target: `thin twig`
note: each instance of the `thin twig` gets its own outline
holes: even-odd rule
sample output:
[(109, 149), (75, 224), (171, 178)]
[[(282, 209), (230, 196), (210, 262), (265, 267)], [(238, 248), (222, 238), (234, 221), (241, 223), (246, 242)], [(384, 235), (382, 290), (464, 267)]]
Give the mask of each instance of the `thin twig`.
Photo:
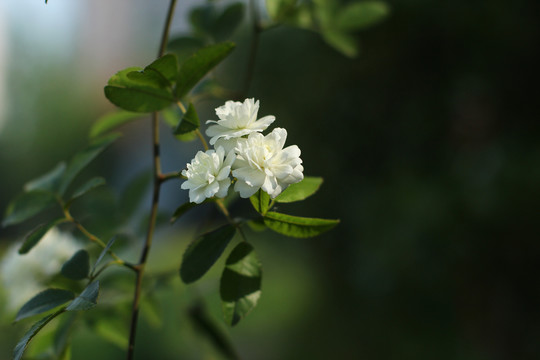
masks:
[[(154, 112), (152, 116), (153, 142), (153, 156), (154, 178), (152, 202), (149, 225), (144, 245), (141, 254), (139, 262), (136, 268), (136, 276), (129, 339), (127, 355), (127, 360), (132, 360), (134, 356), (134, 350), (141, 293), (143, 275), (149, 252), (151, 248), (156, 221), (158, 208), (160, 190), (162, 182), (162, 178), (160, 157), (160, 141), (158, 113)], [(157, 57), (159, 58), (164, 55), (168, 39), (169, 31), (173, 16), (176, 0), (171, 0), (170, 3), (161, 39), (161, 42)]]

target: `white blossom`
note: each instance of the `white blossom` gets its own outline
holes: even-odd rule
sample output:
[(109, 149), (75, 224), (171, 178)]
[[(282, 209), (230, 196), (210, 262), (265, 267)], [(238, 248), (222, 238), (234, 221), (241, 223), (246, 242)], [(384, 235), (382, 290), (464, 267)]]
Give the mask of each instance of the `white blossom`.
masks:
[(199, 151), (192, 161), (182, 173), (187, 179), (181, 186), (182, 189), (189, 189), (189, 195), (190, 201), (198, 204), (202, 203), (205, 199), (215, 196), (220, 198), (225, 197), (231, 182), (229, 175), (231, 171), (231, 166), (235, 159), (235, 153), (230, 151), (225, 159), (225, 149), (221, 146), (214, 150), (208, 150), (205, 152)]
[(254, 133), (250, 134), (245, 142), (240, 142), (236, 148), (237, 158), (234, 164), (232, 174), (237, 180), (235, 186), (235, 190), (239, 192), (241, 197), (248, 198), (261, 188), (273, 198), (277, 197), (288, 185), (299, 182), (303, 179), (303, 170), (302, 161), (300, 158), (301, 150), (295, 145), (289, 146), (283, 149), (287, 135), (286, 129), (280, 128), (276, 128), (269, 134), (265, 136), (259, 133)]
[(214, 123), (214, 125), (209, 126), (205, 133), (211, 138), (209, 142), (213, 146), (219, 138), (226, 140), (241, 137), (256, 132), (262, 132), (275, 120), (275, 116), (269, 115), (257, 120), (257, 115), (259, 108), (259, 101), (254, 101), (254, 99), (247, 99), (242, 103), (240, 102), (228, 101), (222, 106), (215, 109), (216, 113), (220, 120), (217, 121), (209, 120), (205, 123)]
[(55, 228), (47, 232), (39, 242), (30, 252), (20, 255), (18, 251), (23, 242), (17, 242), (11, 245), (6, 251), (0, 263), (0, 279), (5, 290), (6, 300), (6, 307), (8, 311), (15, 311), (39, 292), (45, 289), (48, 281), (55, 275), (59, 273), (62, 265), (66, 261), (81, 247), (72, 235), (62, 232)]

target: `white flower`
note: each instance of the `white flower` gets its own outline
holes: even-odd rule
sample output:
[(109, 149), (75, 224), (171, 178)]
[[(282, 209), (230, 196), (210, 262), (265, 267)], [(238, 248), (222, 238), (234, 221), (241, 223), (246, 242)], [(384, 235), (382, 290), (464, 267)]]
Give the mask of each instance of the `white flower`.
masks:
[(188, 179), (181, 185), (181, 189), (189, 189), (189, 195), (190, 201), (199, 204), (206, 199), (214, 196), (219, 197), (225, 197), (228, 189), (231, 183), (229, 176), (231, 170), (231, 166), (235, 159), (235, 154), (231, 151), (224, 160), (225, 151), (223, 147), (218, 147), (217, 150), (208, 150), (205, 152), (199, 151), (190, 164), (187, 164), (187, 170), (183, 170), (181, 174)]
[(52, 277), (60, 272), (62, 264), (70, 258), (75, 252), (81, 248), (80, 245), (71, 234), (60, 232), (57, 228), (50, 229), (36, 246), (27, 254), (20, 255), (18, 251), (23, 242), (15, 243), (9, 247), (0, 262), (0, 278), (6, 293), (7, 307), (8, 311), (15, 311), (35, 295), (46, 288), (47, 283)]
[(276, 118), (270, 115), (257, 120), (257, 115), (259, 108), (259, 101), (254, 101), (254, 99), (246, 99), (244, 103), (231, 101), (227, 101), (224, 105), (215, 109), (216, 113), (220, 120), (217, 121), (209, 120), (205, 123), (215, 123), (206, 130), (206, 134), (211, 138), (209, 142), (213, 146), (219, 138), (226, 140), (241, 137), (256, 132), (260, 132), (266, 129)]
[(261, 188), (273, 198), (277, 197), (288, 185), (299, 182), (303, 179), (303, 170), (302, 161), (300, 158), (301, 151), (295, 144), (284, 149), (283, 148), (287, 135), (286, 129), (276, 128), (269, 134), (265, 136), (259, 133), (251, 133), (246, 142), (240, 142), (236, 148), (237, 154), (237, 158), (232, 173), (237, 179), (235, 186), (235, 190), (239, 192), (241, 197), (248, 198)]

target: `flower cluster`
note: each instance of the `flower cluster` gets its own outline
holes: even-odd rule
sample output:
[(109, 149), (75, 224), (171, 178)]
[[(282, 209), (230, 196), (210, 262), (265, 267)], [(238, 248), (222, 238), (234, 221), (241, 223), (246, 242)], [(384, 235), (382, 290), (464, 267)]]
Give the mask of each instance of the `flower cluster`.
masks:
[(252, 99), (246, 99), (243, 103), (239, 102), (228, 101), (216, 110), (219, 121), (208, 120), (206, 124), (211, 124), (206, 131), (214, 148), (205, 152), (199, 151), (186, 169), (182, 171), (182, 175), (188, 179), (181, 185), (182, 189), (189, 189), (190, 202), (201, 203), (207, 198), (214, 197), (225, 197), (231, 183), (230, 174), (236, 179), (234, 190), (238, 192), (242, 198), (248, 198), (261, 189), (269, 194), (272, 199), (276, 197), (289, 185), (303, 180), (303, 169), (300, 150), (296, 144), (283, 148), (287, 137), (287, 131), (282, 128), (276, 128), (266, 136), (260, 133), (276, 120), (274, 116), (268, 116), (258, 119), (259, 102)]

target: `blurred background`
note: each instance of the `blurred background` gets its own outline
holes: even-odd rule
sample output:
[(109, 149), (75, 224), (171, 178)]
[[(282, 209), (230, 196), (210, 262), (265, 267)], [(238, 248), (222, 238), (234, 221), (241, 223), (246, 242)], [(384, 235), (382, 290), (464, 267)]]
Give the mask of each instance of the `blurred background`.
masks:
[[(539, 3), (535, 1), (464, 1), (390, 0), (391, 15), (378, 25), (353, 35), (361, 50), (357, 58), (348, 58), (331, 48), (316, 33), (282, 25), (261, 34), (252, 83), (246, 95), (261, 100), (260, 116), (275, 114), (275, 125), (288, 128), (288, 143), (300, 146), (306, 175), (325, 177), (325, 183), (317, 195), (303, 202), (280, 207), (284, 212), (299, 215), (342, 219), (337, 229), (313, 239), (291, 239), (265, 232), (248, 234), (264, 266), (263, 293), (257, 309), (228, 333), (242, 359), (540, 359), (540, 231), (540, 156), (538, 94)], [(86, 146), (88, 130), (98, 117), (114, 109), (102, 93), (109, 76), (128, 66), (144, 66), (155, 58), (168, 1), (121, 0), (69, 1), (8, 0), (0, 2), (0, 207), (3, 211), (25, 182), (44, 173)], [(203, 297), (210, 314), (221, 322), (218, 295), (219, 270), (213, 269), (196, 288), (183, 286), (177, 276), (170, 280), (157, 301), (163, 323), (143, 320), (136, 352), (139, 359), (220, 359), (206, 339), (197, 335), (187, 316), (191, 300)], [(121, 128), (125, 136), (102, 155), (85, 174), (104, 175), (109, 187), (96, 192), (94, 198), (108, 199), (125, 188), (130, 178), (151, 166), (150, 122), (145, 118)], [(205, 207), (183, 222), (158, 232), (152, 262), (178, 266), (183, 250), (194, 234), (189, 220), (215, 213)], [(83, 326), (74, 335), (73, 359), (122, 359), (124, 351)], [(233, 34), (239, 46), (218, 75), (234, 89), (244, 82), (252, 28), (246, 23)], [(165, 126), (162, 152), (165, 172), (182, 169), (198, 147), (197, 143), (177, 143)], [(16, 342), (32, 321), (12, 326), (13, 314), (0, 311), (0, 358), (8, 358)], [(162, 198), (162, 210), (167, 216), (188, 197), (176, 182), (166, 184)], [(179, 1), (172, 30), (173, 35), (190, 32), (186, 16), (197, 1)], [(6, 248), (30, 229), (29, 224), (0, 229), (0, 248)], [(225, 99), (210, 99), (196, 104), (202, 121), (215, 118), (212, 110)], [(238, 203), (231, 210), (240, 214), (250, 208)], [(100, 312), (99, 306), (84, 317)]]

